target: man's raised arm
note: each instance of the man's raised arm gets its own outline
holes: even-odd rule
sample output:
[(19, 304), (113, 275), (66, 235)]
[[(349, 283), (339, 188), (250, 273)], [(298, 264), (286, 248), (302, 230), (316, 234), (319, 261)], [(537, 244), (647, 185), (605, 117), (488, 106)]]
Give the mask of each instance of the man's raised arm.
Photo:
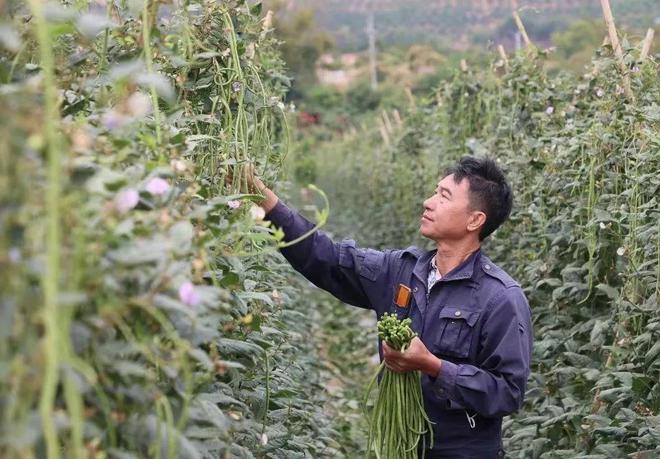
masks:
[[(357, 248), (354, 240), (345, 240), (336, 244), (325, 232), (315, 231), (311, 235), (288, 247), (282, 248), (281, 252), (294, 268), (319, 288), (326, 290), (345, 303), (365, 308), (374, 309), (373, 303), (378, 295), (383, 289), (378, 287), (386, 276), (388, 252)], [(258, 177), (254, 177), (254, 188), (265, 197), (260, 205), (266, 212), (265, 218), (284, 231), (284, 241), (288, 242), (296, 239), (313, 229), (315, 225), (294, 210), (286, 206)]]

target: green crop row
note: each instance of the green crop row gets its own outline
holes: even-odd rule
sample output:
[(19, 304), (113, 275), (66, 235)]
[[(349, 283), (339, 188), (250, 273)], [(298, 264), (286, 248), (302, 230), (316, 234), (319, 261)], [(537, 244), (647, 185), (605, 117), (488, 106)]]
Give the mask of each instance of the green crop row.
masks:
[[(591, 65), (579, 79), (563, 74), (549, 76), (544, 69), (545, 52), (531, 47), (504, 61), (500, 58), (489, 68), (458, 71), (432, 95), (407, 109), (401, 126), (388, 127), (381, 113), (370, 127), (328, 139), (304, 137), (294, 162), (302, 161), (316, 173), (319, 186), (326, 191), (334, 211), (328, 223), (333, 234), (354, 238), (364, 247), (405, 247), (413, 243), (431, 248), (417, 233), (423, 200), (433, 193), (439, 173), (465, 154), (494, 156), (507, 173), (515, 192), (513, 217), (486, 243), (485, 250), (521, 283), (531, 303), (535, 332), (534, 359), (524, 410), (504, 422), (507, 450), (513, 457), (556, 458), (656, 457), (660, 449), (660, 310), (658, 303), (660, 288), (660, 92), (658, 64), (624, 40), (624, 62), (618, 62), (609, 46), (598, 50)], [(626, 97), (625, 78), (629, 80), (633, 97)]]
[(0, 3), (0, 348), (0, 458), (104, 458), (333, 457), (338, 449), (337, 435), (323, 409), (325, 401), (316, 347), (308, 338), (314, 327), (300, 284), (272, 248), (279, 238), (246, 191), (245, 170), (253, 164), (265, 181), (276, 181), (287, 149), (286, 115), (282, 101), (288, 82), (267, 15), (256, 2), (144, 1), (42, 3), (38, 1)]

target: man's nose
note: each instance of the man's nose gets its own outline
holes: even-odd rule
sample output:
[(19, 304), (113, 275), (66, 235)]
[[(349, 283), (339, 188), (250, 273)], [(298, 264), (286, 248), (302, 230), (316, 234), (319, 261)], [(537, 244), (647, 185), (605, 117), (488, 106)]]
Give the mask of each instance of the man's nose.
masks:
[(423, 206), (425, 210), (431, 210), (431, 198), (427, 198), (423, 203)]

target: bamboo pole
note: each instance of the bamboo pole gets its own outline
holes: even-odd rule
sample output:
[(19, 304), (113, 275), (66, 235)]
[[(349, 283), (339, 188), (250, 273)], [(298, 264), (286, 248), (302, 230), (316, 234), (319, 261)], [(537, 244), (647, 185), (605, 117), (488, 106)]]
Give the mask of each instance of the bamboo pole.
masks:
[(532, 43), (527, 33), (523, 23), (517, 11), (514, 11), (513, 14), (514, 20), (518, 29), (520, 32), (523, 38), (526, 47), (529, 47)]
[(393, 117), (398, 127), (401, 127), (403, 123), (399, 112), (398, 109), (394, 109), (393, 112)]
[(462, 72), (466, 72), (468, 71), (468, 67), (467, 62), (465, 59), (461, 59), (460, 62), (460, 69)]
[(409, 87), (405, 87), (404, 91), (408, 99), (410, 104), (410, 108), (413, 110), (416, 109), (416, 104), (414, 96), (412, 93), (411, 89)]
[(625, 96), (631, 98), (633, 97), (628, 73), (623, 60), (623, 52), (619, 41), (615, 24), (610, 5), (609, 0), (601, 0), (601, 4), (605, 21), (607, 25), (609, 38), (619, 63), (619, 65), (623, 74), (623, 85)]
[(378, 118), (379, 131), (384, 143), (385, 143), (386, 147), (390, 147), (390, 140), (389, 135), (382, 119)]
[(385, 128), (387, 129), (388, 133), (393, 133), (393, 126), (386, 110), (383, 110), (381, 115), (383, 119)]
[(505, 70), (507, 70), (508, 72), (509, 64), (508, 60), (504, 47), (500, 44), (497, 49), (498, 49), (498, 52), (501, 58), (504, 63)]
[(648, 28), (645, 38), (643, 42), (642, 49), (640, 55), (640, 59), (644, 61), (647, 57), (651, 48), (653, 42), (654, 36), (654, 29), (652, 28)]

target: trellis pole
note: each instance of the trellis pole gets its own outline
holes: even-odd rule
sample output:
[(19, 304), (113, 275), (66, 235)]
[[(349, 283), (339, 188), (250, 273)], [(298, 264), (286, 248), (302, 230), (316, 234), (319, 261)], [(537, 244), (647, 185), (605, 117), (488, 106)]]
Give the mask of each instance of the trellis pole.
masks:
[(500, 44), (497, 49), (500, 56), (504, 64), (505, 69), (507, 72), (509, 68), (509, 64), (507, 56), (504, 47)]
[(640, 58), (642, 61), (646, 59), (648, 55), (652, 45), (654, 37), (654, 29), (652, 28), (648, 28), (645, 38), (643, 42), (642, 49), (640, 54)]
[(514, 20), (518, 29), (520, 32), (526, 47), (528, 47), (533, 44), (529, 38), (529, 37), (522, 21), (517, 11), (514, 11), (513, 14)]
[(601, 0), (601, 5), (604, 17), (608, 30), (609, 39), (620, 67), (623, 74), (623, 82), (624, 94), (629, 98), (633, 98), (632, 92), (630, 84), (630, 79), (624, 61), (623, 52), (619, 41), (615, 24), (610, 5), (609, 0)]

